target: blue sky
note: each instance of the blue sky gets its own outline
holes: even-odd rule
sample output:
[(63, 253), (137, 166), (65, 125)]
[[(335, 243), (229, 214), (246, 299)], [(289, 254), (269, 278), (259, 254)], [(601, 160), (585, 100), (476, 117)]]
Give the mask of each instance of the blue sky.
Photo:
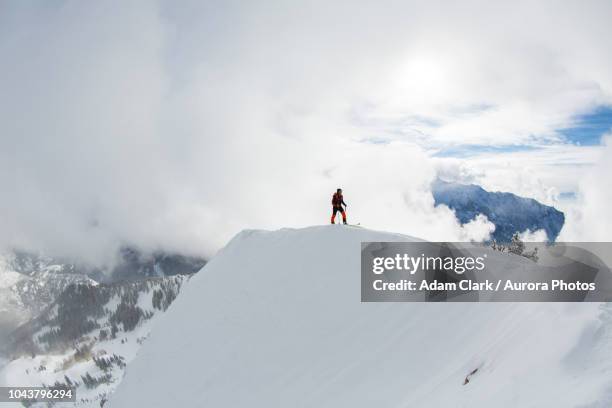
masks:
[(458, 146), (454, 146), (440, 150), (433, 155), (435, 157), (445, 157), (466, 158), (472, 156), (483, 154), (491, 154), (504, 153), (521, 152), (537, 150), (538, 146), (522, 145), (496, 146), (488, 145), (460, 145)]
[[(361, 142), (371, 144), (385, 144), (395, 141), (414, 141), (430, 152), (434, 157), (467, 158), (483, 154), (497, 154), (533, 151), (556, 145), (568, 145), (577, 147), (598, 146), (602, 145), (602, 137), (612, 131), (612, 105), (600, 105), (586, 113), (578, 114), (564, 120), (571, 124), (561, 128), (548, 124), (540, 132), (521, 129), (522, 136), (514, 140), (506, 138), (501, 140), (487, 134), (495, 133), (495, 129), (472, 129), (478, 136), (474, 139), (466, 137), (465, 130), (460, 128), (456, 137), (439, 138), (439, 131), (458, 118), (454, 115), (449, 115), (444, 121), (438, 120), (434, 117), (407, 115), (389, 120), (366, 117), (359, 117), (354, 121), (358, 126), (367, 128), (371, 135), (360, 139)], [(479, 120), (495, 110), (490, 108), (470, 111), (471, 118)], [(517, 117), (515, 121), (520, 122), (525, 118)]]
[(543, 144), (541, 140), (537, 143), (531, 144), (526, 143), (506, 145), (484, 144), (461, 144), (443, 148), (435, 152), (434, 157), (445, 157), (466, 158), (482, 154), (492, 154), (522, 152), (527, 152), (537, 150), (550, 144), (571, 144), (577, 146), (597, 146), (602, 144), (602, 137), (606, 134), (612, 132), (612, 106), (600, 106), (585, 114), (578, 115), (572, 120), (573, 124), (568, 127), (560, 129), (556, 131), (563, 139)]
[(569, 142), (585, 146), (596, 145), (601, 144), (601, 137), (612, 129), (612, 106), (604, 106), (596, 109), (591, 112), (576, 117), (574, 126), (559, 130), (559, 133), (563, 135)]

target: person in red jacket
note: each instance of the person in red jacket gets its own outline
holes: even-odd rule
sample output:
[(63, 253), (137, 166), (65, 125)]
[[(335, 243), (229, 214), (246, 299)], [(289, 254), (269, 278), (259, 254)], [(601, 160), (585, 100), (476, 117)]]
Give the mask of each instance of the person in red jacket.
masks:
[[(338, 211), (342, 214), (343, 224), (347, 225), (347, 221), (345, 209), (347, 206), (343, 199), (342, 189), (338, 188), (336, 193), (334, 193), (332, 200), (333, 211), (331, 219), (331, 224), (335, 224), (335, 218)], [(344, 205), (345, 208), (341, 207)]]

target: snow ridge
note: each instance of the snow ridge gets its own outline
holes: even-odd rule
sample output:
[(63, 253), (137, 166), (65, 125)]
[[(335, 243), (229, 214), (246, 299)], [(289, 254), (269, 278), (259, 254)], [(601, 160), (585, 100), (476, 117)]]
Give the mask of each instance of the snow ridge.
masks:
[(195, 276), (152, 333), (109, 402), (111, 408), (184, 406), (263, 407), (429, 407), (452, 406), (487, 407), (593, 406), (611, 398), (612, 380), (609, 353), (612, 342), (609, 306), (597, 304), (529, 303), (360, 303), (360, 242), (365, 241), (411, 241), (413, 237), (342, 226), (322, 226), (302, 229), (286, 229), (274, 232), (246, 231), (237, 236)]

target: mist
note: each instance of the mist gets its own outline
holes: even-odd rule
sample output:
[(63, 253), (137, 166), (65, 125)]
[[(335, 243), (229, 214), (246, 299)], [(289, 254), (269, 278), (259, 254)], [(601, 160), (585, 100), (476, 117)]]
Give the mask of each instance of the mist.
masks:
[[(21, 248), (103, 264), (124, 244), (150, 251), (162, 249), (190, 255), (211, 256), (241, 229), (294, 227), (329, 223), (331, 194), (339, 187), (344, 188), (350, 222), (434, 240), (484, 239), (493, 226), (482, 218), (463, 228), (446, 207), (434, 207), (429, 185), (443, 168), (465, 168), (466, 177), (481, 181), (487, 186), (546, 198), (565, 185), (597, 191), (569, 168), (569, 182), (552, 163), (561, 151), (584, 157), (578, 146), (568, 145), (556, 130), (571, 124), (575, 116), (612, 101), (612, 37), (607, 35), (612, 5), (604, 1), (561, 6), (556, 2), (512, 2), (512, 8), (478, 1), (460, 5), (449, 2), (308, 3), (300, 5), (277, 2), (112, 2), (95, 3), (66, 1), (44, 4), (19, 2), (0, 6), (0, 195), (0, 248)], [(466, 144), (508, 146), (524, 144), (561, 146), (541, 160), (533, 181), (512, 177), (532, 155), (504, 168), (493, 158), (473, 163), (431, 158), (441, 148)], [(595, 167), (600, 150), (586, 160)], [(608, 183), (609, 176), (593, 183)]]

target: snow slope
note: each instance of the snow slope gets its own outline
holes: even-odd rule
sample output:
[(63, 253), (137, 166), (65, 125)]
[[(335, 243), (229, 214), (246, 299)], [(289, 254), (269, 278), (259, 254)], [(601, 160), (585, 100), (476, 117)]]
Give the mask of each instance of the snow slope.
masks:
[[(0, 386), (19, 386), (68, 385), (76, 387), (77, 400), (73, 403), (63, 403), (63, 406), (80, 407), (98, 407), (117, 386), (123, 377), (123, 370), (133, 359), (148, 335), (158, 316), (165, 312), (192, 275), (175, 275), (161, 278), (150, 278), (135, 282), (126, 281), (109, 284), (82, 284), (68, 286), (54, 303), (38, 316), (11, 333), (6, 347), (10, 361), (3, 362), (0, 358)], [(47, 403), (37, 403), (32, 408), (47, 407)], [(0, 402), (0, 407), (15, 405)]]
[(284, 407), (543, 407), (611, 406), (612, 400), (612, 307), (600, 304), (524, 303), (360, 303), (360, 242), (410, 240), (414, 238), (350, 227), (326, 226), (294, 230), (240, 232), (186, 287), (167, 314), (161, 316), (150, 337), (126, 372), (125, 379), (109, 402), (110, 407)]

